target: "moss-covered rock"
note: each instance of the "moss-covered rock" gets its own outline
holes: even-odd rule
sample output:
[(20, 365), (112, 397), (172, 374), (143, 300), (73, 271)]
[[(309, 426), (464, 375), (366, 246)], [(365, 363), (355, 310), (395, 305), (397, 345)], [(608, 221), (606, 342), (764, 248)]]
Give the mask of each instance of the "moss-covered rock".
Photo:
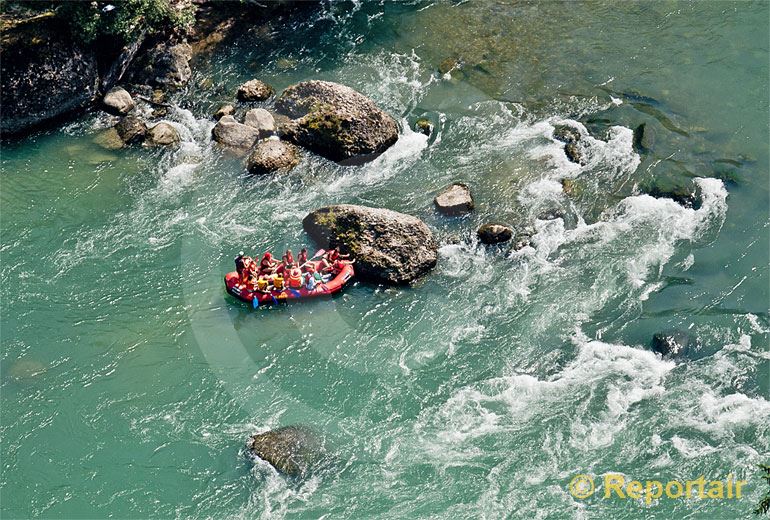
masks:
[(428, 272), (436, 265), (438, 245), (430, 229), (418, 218), (386, 209), (352, 205), (336, 205), (317, 209), (303, 219), (303, 228), (321, 247), (328, 248), (333, 247), (338, 248), (344, 253), (349, 253), (356, 259), (355, 272), (362, 278), (388, 284), (407, 284), (415, 281)]
[(307, 81), (292, 86), (286, 89), (276, 102), (276, 110), (292, 119), (292, 123), (282, 127), (284, 135), (289, 139), (329, 159), (349, 163), (356, 163), (370, 158), (384, 151), (398, 139), (398, 128), (394, 119), (380, 109), (373, 101), (347, 86), (325, 81)]

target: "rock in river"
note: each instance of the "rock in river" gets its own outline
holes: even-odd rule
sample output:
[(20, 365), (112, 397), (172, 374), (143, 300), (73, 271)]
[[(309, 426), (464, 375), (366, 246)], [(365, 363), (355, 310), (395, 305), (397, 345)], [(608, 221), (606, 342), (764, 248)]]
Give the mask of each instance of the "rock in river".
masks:
[(394, 119), (383, 111), (370, 99), (349, 87), (331, 82), (313, 80), (299, 83), (287, 88), (276, 102), (276, 109), (293, 120), (286, 130), (287, 137), (299, 144), (334, 161), (360, 162), (384, 151), (398, 140), (398, 128)]
[(652, 347), (653, 351), (657, 352), (666, 357), (674, 357), (683, 355), (687, 353), (691, 345), (695, 343), (688, 332), (677, 329), (671, 329), (654, 334), (652, 341)]
[(513, 236), (513, 230), (509, 227), (502, 224), (494, 223), (486, 223), (479, 227), (477, 234), (480, 241), (485, 244), (495, 244), (509, 241)]
[(439, 212), (448, 215), (456, 215), (472, 211), (474, 208), (474, 202), (469, 187), (461, 183), (454, 183), (443, 190), (435, 197), (434, 202)]
[(254, 79), (246, 82), (239, 87), (236, 95), (239, 100), (244, 101), (262, 101), (267, 99), (274, 94), (274, 89), (269, 85), (259, 80)]
[(215, 112), (213, 116), (215, 120), (218, 120), (225, 116), (234, 115), (235, 109), (232, 104), (227, 104), (222, 106)]
[(122, 116), (127, 114), (136, 107), (133, 99), (129, 93), (124, 89), (120, 87), (113, 87), (104, 97), (102, 101), (104, 110), (110, 114)]
[(245, 116), (244, 123), (247, 125), (257, 129), (262, 137), (266, 137), (273, 134), (276, 128), (273, 116), (266, 110), (262, 108), (256, 108), (248, 111)]
[(287, 426), (252, 436), (247, 442), (246, 447), (251, 454), (269, 463), (278, 471), (290, 476), (301, 477), (305, 475), (323, 459), (324, 453), (323, 445), (311, 429), (303, 426)]
[(220, 118), (212, 130), (212, 135), (214, 139), (221, 144), (237, 148), (247, 149), (252, 147), (259, 138), (259, 131), (253, 127), (238, 122), (231, 116), (227, 115)]
[(129, 115), (124, 117), (116, 124), (115, 128), (122, 141), (128, 145), (140, 143), (145, 139), (147, 128), (145, 123), (137, 117), (133, 115)]
[(344, 253), (350, 253), (356, 260), (355, 268), (357, 274), (366, 279), (389, 284), (405, 284), (413, 282), (431, 270), (437, 263), (438, 245), (430, 229), (418, 218), (386, 209), (352, 205), (333, 205), (315, 210), (303, 219), (303, 227), (309, 235), (323, 247), (337, 247)]
[(293, 144), (273, 138), (259, 141), (247, 160), (247, 168), (250, 173), (259, 175), (262, 174), (268, 174), (282, 169), (289, 170), (298, 164), (299, 161), (297, 148)]
[(160, 122), (148, 130), (146, 136), (146, 143), (153, 145), (159, 145), (163, 146), (174, 145), (180, 142), (180, 137), (176, 129), (170, 124), (166, 122)]

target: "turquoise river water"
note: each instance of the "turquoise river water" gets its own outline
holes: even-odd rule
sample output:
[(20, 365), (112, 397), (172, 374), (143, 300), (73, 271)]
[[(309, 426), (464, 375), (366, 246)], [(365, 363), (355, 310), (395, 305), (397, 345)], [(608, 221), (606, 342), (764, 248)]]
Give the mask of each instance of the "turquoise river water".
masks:
[[(770, 3), (764, 2), (502, 2), (472, 1), (334, 3), (306, 9), (243, 34), (237, 42), (197, 61), (191, 86), (173, 95), (169, 119), (184, 139), (179, 149), (104, 150), (93, 139), (114, 120), (99, 112), (3, 146), (1, 185), (1, 515), (5, 518), (747, 518), (765, 491), (756, 464), (770, 462), (768, 166), (768, 55)], [(358, 283), (332, 300), (255, 311), (224, 294), (222, 280), (239, 248), (252, 252), (309, 246), (300, 221), (309, 210), (333, 202), (386, 207), (418, 216), (433, 228), (441, 243), (438, 267), (414, 288), (390, 288)], [(306, 152), (291, 175), (251, 179), (239, 161), (211, 145), (211, 112), (254, 76), (280, 89), (313, 77), (347, 84), (370, 96), (400, 122), (400, 140), (368, 165), (342, 167)], [(330, 463), (303, 479), (284, 478), (266, 464), (247, 460), (242, 449), (249, 434), (292, 423), (312, 425), (330, 448)], [(637, 481), (739, 478), (748, 481), (741, 499), (604, 499), (603, 477), (617, 472)], [(532, 245), (517, 252), (478, 245), (473, 230), (490, 219), (535, 231)], [(466, 218), (438, 216), (431, 201), (439, 189), (455, 180), (470, 184), (478, 208)], [(685, 356), (670, 361), (651, 352), (651, 335), (672, 327), (687, 330), (698, 343)], [(586, 166), (570, 163), (551, 135), (555, 123), (577, 121), (588, 145)], [(696, 186), (701, 202), (692, 209), (642, 194), (651, 184)], [(572, 496), (567, 485), (579, 473), (593, 477), (598, 491), (586, 500)], [(430, 139), (409, 129), (423, 115), (437, 125)], [(644, 122), (646, 149), (634, 148), (632, 130)], [(437, 69), (447, 58), (460, 65), (444, 76)], [(573, 179), (576, 188), (569, 197), (561, 191), (561, 179)]]

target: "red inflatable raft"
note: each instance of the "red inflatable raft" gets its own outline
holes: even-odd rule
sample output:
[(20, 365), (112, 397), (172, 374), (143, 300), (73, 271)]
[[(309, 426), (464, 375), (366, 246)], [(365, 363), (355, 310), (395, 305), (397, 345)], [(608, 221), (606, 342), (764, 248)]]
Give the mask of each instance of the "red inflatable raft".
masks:
[[(224, 280), (227, 292), (238, 299), (250, 304), (255, 308), (259, 306), (329, 295), (339, 292), (354, 276), (354, 270), (352, 265), (346, 264), (340, 272), (326, 283), (318, 283), (315, 288), (311, 291), (304, 286), (300, 289), (285, 288), (284, 290), (273, 290), (266, 293), (253, 290), (242, 283), (238, 274), (234, 271), (226, 274)], [(317, 262), (313, 262), (317, 266)]]

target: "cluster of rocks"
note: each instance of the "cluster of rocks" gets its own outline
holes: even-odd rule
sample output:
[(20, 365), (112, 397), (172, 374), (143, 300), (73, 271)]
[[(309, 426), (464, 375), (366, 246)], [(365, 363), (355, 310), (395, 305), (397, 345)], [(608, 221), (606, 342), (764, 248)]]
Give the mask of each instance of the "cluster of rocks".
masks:
[[(247, 111), (241, 123), (236, 118), (236, 109), (231, 103), (221, 107), (213, 114), (217, 122), (211, 133), (215, 141), (237, 152), (248, 154), (245, 164), (248, 171), (254, 174), (266, 174), (281, 170), (289, 170), (299, 163), (298, 145), (341, 164), (357, 164), (368, 160), (383, 152), (398, 139), (398, 127), (394, 119), (382, 110), (370, 99), (347, 86), (332, 82), (312, 80), (289, 86), (274, 102), (274, 114), (261, 106)], [(244, 102), (265, 102), (276, 93), (272, 86), (254, 78), (240, 86), (236, 93), (237, 100)]]
[(114, 87), (102, 98), (102, 107), (105, 112), (120, 117), (116, 125), (96, 137), (96, 142), (107, 148), (120, 148), (124, 146), (143, 144), (147, 146), (174, 146), (180, 143), (180, 135), (176, 128), (170, 123), (166, 121), (162, 121), (149, 125), (136, 112), (136, 103), (130, 93), (122, 87)]

